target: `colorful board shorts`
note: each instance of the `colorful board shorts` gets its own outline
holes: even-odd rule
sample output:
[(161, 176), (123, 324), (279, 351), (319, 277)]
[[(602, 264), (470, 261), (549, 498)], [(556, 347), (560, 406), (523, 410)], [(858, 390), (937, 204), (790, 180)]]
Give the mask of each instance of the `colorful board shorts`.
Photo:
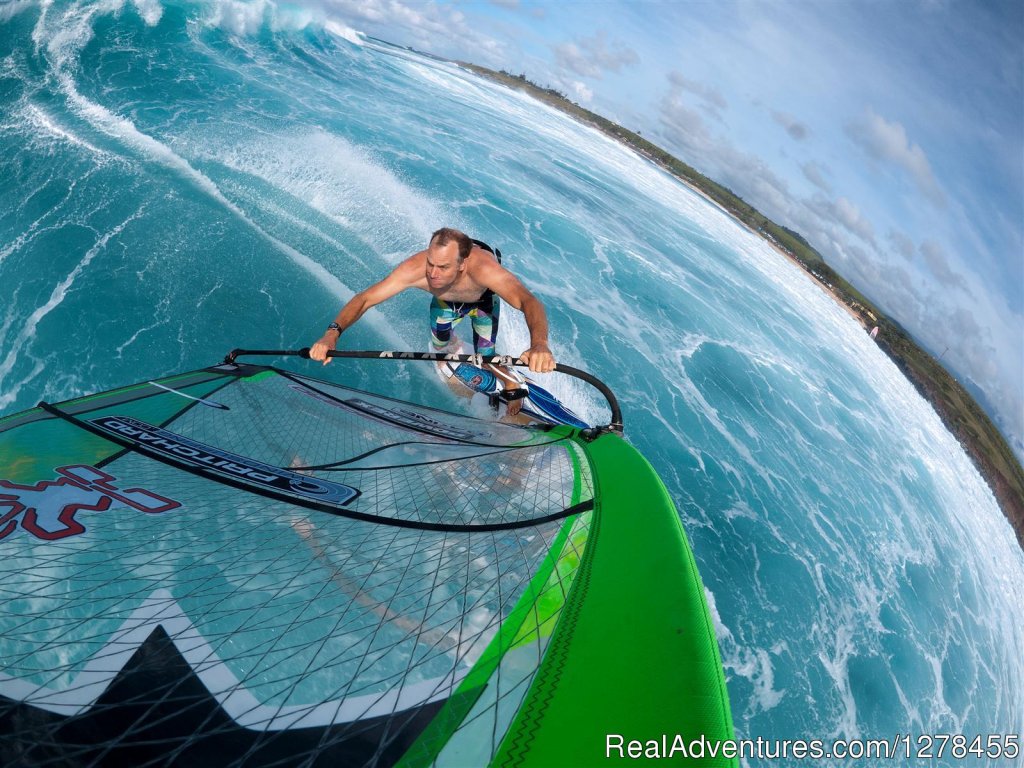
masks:
[(479, 354), (488, 355), (495, 355), (495, 342), (498, 332), (500, 302), (491, 295), (486, 295), (478, 302), (447, 302), (433, 297), (430, 306), (431, 343), (436, 351), (447, 349), (451, 341), (453, 328), (466, 317), (470, 318), (472, 324), (474, 351)]

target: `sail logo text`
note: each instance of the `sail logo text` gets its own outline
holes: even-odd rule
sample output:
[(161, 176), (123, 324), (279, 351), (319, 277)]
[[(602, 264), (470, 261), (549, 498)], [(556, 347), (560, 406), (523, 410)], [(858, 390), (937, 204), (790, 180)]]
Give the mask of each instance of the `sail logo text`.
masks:
[(299, 474), (286, 469), (270, 465), (195, 441), (129, 417), (114, 416), (91, 419), (92, 424), (153, 452), (179, 461), (189, 466), (205, 469), (258, 486), (281, 491), (330, 504), (345, 504), (360, 494), (358, 490), (349, 486)]
[(60, 476), (56, 481), (46, 480), (30, 485), (0, 479), (0, 541), (20, 529), (38, 539), (52, 541), (86, 533), (86, 527), (75, 516), (81, 512), (104, 512), (115, 507), (127, 507), (149, 514), (163, 513), (181, 507), (180, 503), (145, 489), (134, 487), (124, 490), (113, 484), (118, 480), (112, 475), (88, 465), (70, 465), (55, 469)]

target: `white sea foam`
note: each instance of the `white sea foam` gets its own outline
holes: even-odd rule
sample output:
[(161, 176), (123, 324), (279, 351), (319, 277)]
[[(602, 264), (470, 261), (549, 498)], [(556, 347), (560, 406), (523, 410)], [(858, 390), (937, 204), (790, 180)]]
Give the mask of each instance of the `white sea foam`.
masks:
[(43, 132), (62, 141), (87, 150), (98, 158), (105, 161), (116, 156), (111, 153), (97, 147), (76, 135), (69, 129), (61, 126), (41, 108), (30, 103), (25, 110), (26, 121), (38, 132)]
[(353, 44), (361, 46), (365, 41), (365, 34), (349, 27), (344, 24), (333, 19), (330, 19), (324, 23), (325, 30), (332, 34)]
[(462, 70), (456, 65), (445, 62), (433, 61), (427, 62), (418, 57), (404, 58), (403, 63), (409, 73), (463, 100), (472, 101), (482, 96), (486, 92), (479, 80), (466, 78)]
[(5, 304), (3, 321), (0, 324), (0, 348), (6, 347), (8, 334), (14, 326), (20, 314), (18, 303), (19, 288), (16, 288), (9, 299)]
[(819, 626), (818, 640), (820, 644), (818, 659), (834, 683), (834, 692), (838, 697), (841, 707), (833, 717), (833, 729), (829, 736), (847, 739), (854, 739), (862, 736), (857, 721), (857, 707), (850, 684), (848, 665), (851, 657), (855, 653), (854, 628), (851, 621), (847, 620), (836, 624), (831, 622)]
[[(787, 693), (786, 689), (780, 690), (775, 689), (775, 676), (772, 655), (777, 655), (785, 649), (785, 644), (776, 645), (770, 652), (762, 648), (749, 648), (742, 645), (730, 629), (724, 624), (718, 611), (714, 595), (710, 590), (705, 589), (705, 594), (727, 676), (736, 676), (746, 679), (753, 687), (753, 698), (748, 704), (746, 716), (769, 711), (779, 705)], [(735, 712), (736, 703), (732, 704)]]
[(54, 287), (47, 301), (33, 311), (26, 319), (20, 332), (11, 345), (8, 354), (0, 364), (0, 408), (4, 407), (15, 400), (21, 388), (39, 372), (39, 363), (29, 377), (10, 386), (6, 386), (6, 380), (13, 369), (16, 361), (36, 335), (39, 322), (48, 315), (61, 304), (79, 276), (87, 269), (96, 256), (103, 252), (111, 239), (118, 236), (131, 222), (137, 220), (144, 213), (144, 206), (112, 229), (100, 236), (71, 272)]
[(162, 17), (163, 13), (163, 7), (159, 0), (131, 0), (134, 6), (146, 25), (152, 27), (157, 25)]
[(321, 8), (313, 5), (274, 2), (273, 0), (213, 0), (206, 5), (203, 23), (206, 27), (217, 28), (239, 37), (251, 37), (257, 35), (266, 27), (275, 32), (301, 31), (310, 27), (332, 27), (329, 31), (342, 37), (347, 30), (355, 38), (351, 41), (359, 43), (359, 34), (335, 21), (327, 21)]
[[(306, 271), (332, 293), (345, 301), (355, 293), (322, 265), (265, 231), (234, 203), (225, 197), (215, 183), (167, 145), (139, 130), (131, 121), (88, 99), (78, 91), (71, 73), (71, 62), (75, 54), (92, 36), (91, 22), (95, 13), (119, 9), (121, 3), (111, 3), (86, 9), (76, 16), (69, 12), (64, 18), (71, 17), (69, 25), (54, 32), (47, 43), (47, 49), (52, 55), (55, 76), (73, 109), (96, 129), (108, 135), (146, 157), (180, 174), (254, 230), (274, 247)], [(389, 325), (378, 320), (371, 319), (385, 336), (397, 341)]]
[(12, 254), (17, 252), (46, 232), (58, 230), (69, 223), (69, 219), (56, 217), (62, 212), (68, 202), (73, 199), (77, 186), (92, 176), (95, 171), (91, 169), (69, 182), (67, 191), (58, 201), (34, 220), (14, 238), (0, 249), (0, 266)]
[(116, 347), (115, 352), (117, 358), (121, 358), (125, 349), (133, 344), (142, 336), (158, 328), (166, 322), (166, 319), (161, 318), (156, 321), (140, 328), (133, 333), (128, 339)]
[(0, 23), (4, 23), (9, 21), (18, 14), (30, 8), (39, 7), (39, 0), (9, 0), (0, 6)]
[[(588, 145), (581, 148), (590, 156), (589, 149), (596, 148), (595, 154), (599, 155), (606, 150), (635, 157), (620, 144), (606, 137), (595, 129), (587, 129), (558, 109), (541, 103), (525, 93), (475, 76), (453, 64), (424, 59), (410, 52), (387, 50), (389, 54), (402, 61), (408, 72), (434, 88), (442, 90), (450, 97), (483, 113), (493, 115), (503, 124), (504, 129), (514, 133), (518, 140), (514, 144), (521, 150), (554, 144), (572, 151), (566, 154), (573, 155), (580, 146), (581, 139)], [(538, 112), (544, 116), (538, 120)]]
[[(270, 214), (274, 219), (286, 222), (290, 225), (317, 239), (322, 240), (324, 244), (340, 253), (344, 252), (351, 259), (363, 267), (369, 267), (359, 250), (351, 248), (350, 244), (334, 237), (323, 228), (314, 224), (297, 212), (275, 202), (267, 196), (262, 196), (257, 193), (249, 195), (253, 198), (253, 204)], [(368, 251), (373, 251), (373, 246), (362, 238), (357, 231), (352, 233)], [(245, 195), (247, 190), (236, 190), (237, 195)]]
[(248, 139), (232, 136), (209, 136), (192, 141), (196, 155), (222, 164), (229, 168), (258, 178), (298, 199), (331, 219), (340, 226), (369, 240), (377, 252), (393, 252), (397, 241), (419, 244), (424, 242), (445, 214), (438, 204), (407, 184), (364, 150), (322, 129), (313, 129), (295, 134), (262, 136)]
[(254, 230), (262, 237), (319, 281), (326, 289), (347, 299), (354, 293), (320, 264), (265, 231), (234, 203), (225, 197), (214, 182), (163, 143), (141, 132), (128, 120), (85, 98), (78, 93), (70, 77), (61, 74), (61, 80), (71, 102), (83, 117), (89, 120), (96, 128), (105, 132), (155, 161), (179, 173)]

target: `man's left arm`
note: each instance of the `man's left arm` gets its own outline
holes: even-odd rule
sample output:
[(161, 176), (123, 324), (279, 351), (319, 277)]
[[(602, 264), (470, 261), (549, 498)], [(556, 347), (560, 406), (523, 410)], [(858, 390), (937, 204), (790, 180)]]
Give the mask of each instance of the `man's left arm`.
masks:
[(524, 314), (531, 338), (531, 346), (518, 356), (529, 364), (529, 370), (536, 372), (549, 372), (555, 369), (556, 361), (548, 345), (548, 322), (543, 304), (524, 287), (525, 294), (520, 307)]
[(556, 361), (548, 345), (548, 323), (544, 306), (512, 273), (495, 263), (480, 276), (485, 287), (489, 288), (509, 305), (523, 312), (531, 336), (531, 346), (518, 356), (528, 364), (530, 372), (546, 373), (555, 369)]

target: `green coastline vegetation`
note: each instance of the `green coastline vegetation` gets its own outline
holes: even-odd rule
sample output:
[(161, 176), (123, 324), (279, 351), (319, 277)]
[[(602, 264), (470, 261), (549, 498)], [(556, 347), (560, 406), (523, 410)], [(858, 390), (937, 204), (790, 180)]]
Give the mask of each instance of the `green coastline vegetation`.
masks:
[(935, 357), (922, 348), (898, 322), (889, 317), (831, 267), (825, 260), (800, 234), (770, 220), (729, 189), (709, 178), (640, 135), (580, 106), (555, 89), (542, 87), (519, 75), (496, 71), (460, 60), (458, 65), (476, 74), (523, 92), (599, 130), (636, 151), (718, 205), (744, 225), (767, 239), (773, 246), (796, 262), (868, 329), (878, 327), (877, 342), (919, 392), (933, 407), (950, 432), (956, 437), (987, 483), (1016, 533), (1019, 544), (1024, 548), (1024, 470), (1005, 438), (975, 399)]

